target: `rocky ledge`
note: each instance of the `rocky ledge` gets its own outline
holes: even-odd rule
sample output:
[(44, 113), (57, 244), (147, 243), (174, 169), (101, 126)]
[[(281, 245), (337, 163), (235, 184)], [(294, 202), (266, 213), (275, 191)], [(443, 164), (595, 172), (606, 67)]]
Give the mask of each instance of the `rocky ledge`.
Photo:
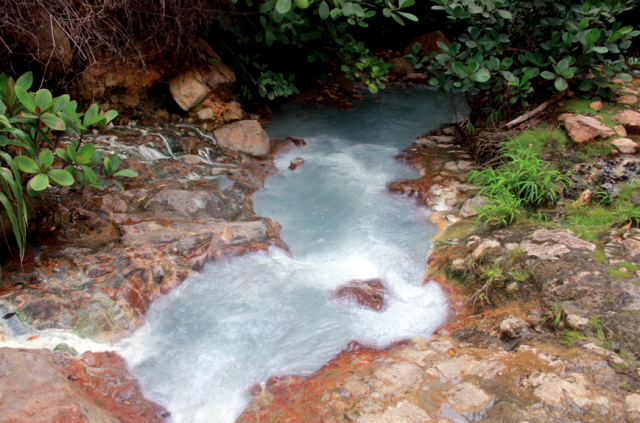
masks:
[[(387, 187), (394, 193), (411, 196), (436, 211), (432, 217), (442, 229), (435, 239), (425, 279), (439, 282), (449, 299), (454, 315), (449, 323), (429, 339), (419, 337), (379, 352), (355, 344), (311, 377), (273, 377), (256, 395), (238, 422), (293, 421), (378, 423), (453, 422), (546, 422), (550, 421), (633, 422), (640, 420), (640, 372), (637, 362), (640, 320), (640, 275), (632, 272), (640, 263), (640, 232), (636, 229), (612, 230), (610, 236), (596, 244), (580, 239), (568, 230), (532, 225), (523, 225), (497, 230), (482, 230), (474, 220), (484, 200), (476, 197), (476, 189), (466, 182), (466, 172), (474, 167), (468, 156), (455, 145), (456, 133), (451, 129), (421, 137), (398, 158), (420, 169), (423, 177), (394, 183)], [(487, 284), (480, 271), (498, 265), (502, 272), (493, 284)], [(625, 156), (607, 160), (623, 163)], [(604, 260), (596, 251), (604, 251)]]

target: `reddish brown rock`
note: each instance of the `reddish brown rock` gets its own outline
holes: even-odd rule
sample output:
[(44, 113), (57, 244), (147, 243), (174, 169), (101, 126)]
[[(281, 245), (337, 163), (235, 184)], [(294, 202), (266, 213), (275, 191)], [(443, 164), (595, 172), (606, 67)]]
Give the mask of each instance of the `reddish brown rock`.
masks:
[(304, 159), (300, 158), (297, 158), (293, 160), (290, 162), (289, 170), (294, 170), (301, 166), (303, 163), (304, 165)]
[(408, 73), (403, 79), (403, 81), (409, 82), (420, 83), (427, 83), (428, 79), (428, 77), (423, 74), (419, 73), (411, 72), (413, 73)]
[(339, 302), (351, 303), (354, 302), (358, 304), (369, 308), (376, 311), (380, 311), (384, 305), (384, 295), (388, 292), (380, 279), (372, 279), (370, 280), (355, 280), (341, 286), (332, 293), (332, 298)]
[(440, 31), (435, 31), (428, 34), (419, 37), (411, 41), (409, 45), (405, 50), (403, 54), (414, 54), (412, 49), (415, 43), (419, 43), (421, 47), (419, 55), (429, 55), (433, 52), (442, 53), (442, 51), (436, 42), (440, 42), (448, 46), (450, 45), (450, 42), (444, 34)]
[(603, 106), (602, 102), (598, 101), (594, 101), (596, 102), (592, 102), (589, 107), (593, 110), (598, 111), (603, 107)]
[(226, 66), (222, 62), (205, 69), (190, 69), (179, 74), (169, 81), (169, 85), (170, 91), (175, 101), (183, 110), (187, 111), (193, 108), (204, 100), (207, 96), (217, 85), (228, 84), (235, 82), (235, 74)]
[(412, 67), (410, 63), (404, 58), (400, 57), (401, 58), (394, 58), (389, 61), (391, 65), (388, 70), (390, 74), (398, 76), (404, 76), (412, 71)]
[(603, 137), (604, 138), (615, 135), (615, 132), (610, 128), (602, 123), (591, 117), (580, 115), (575, 116), (570, 116), (565, 119), (564, 124), (569, 135), (576, 143), (584, 143), (599, 137)]
[(0, 384), (2, 411), (1, 420), (5, 422), (26, 422), (35, 423), (44, 422), (85, 423), (119, 423), (123, 422), (134, 423), (163, 422), (170, 414), (166, 409), (145, 399), (142, 394), (138, 382), (128, 371), (124, 360), (115, 353), (85, 353), (82, 359), (76, 360), (63, 353), (55, 353), (48, 350), (33, 350), (0, 348), (1, 373)]
[(291, 136), (290, 136), (285, 139), (293, 142), (295, 146), (300, 147), (305, 146), (308, 144), (302, 139), (301, 139)]

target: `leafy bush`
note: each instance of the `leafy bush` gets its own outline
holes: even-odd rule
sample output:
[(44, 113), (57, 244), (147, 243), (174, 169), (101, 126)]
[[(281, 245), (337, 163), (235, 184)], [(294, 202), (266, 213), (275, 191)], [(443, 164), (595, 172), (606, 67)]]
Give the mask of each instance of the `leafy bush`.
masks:
[[(0, 155), (9, 167), (0, 169), (0, 202), (9, 218), (22, 258), (26, 239), (27, 217), (23, 186), (23, 182), (27, 180), (25, 192), (31, 196), (46, 195), (63, 186), (72, 187), (78, 186), (82, 189), (86, 186), (97, 188), (106, 187), (105, 183), (99, 180), (92, 167), (104, 163), (103, 175), (122, 191), (122, 185), (114, 178), (138, 176), (136, 172), (129, 170), (117, 170), (119, 163), (117, 155), (107, 158), (102, 150), (97, 152), (93, 143), (82, 143), (84, 134), (94, 126), (102, 129), (117, 116), (117, 111), (109, 111), (100, 116), (97, 104), (90, 106), (86, 113), (77, 112), (77, 103), (65, 95), (54, 98), (49, 90), (41, 89), (34, 93), (28, 91), (34, 79), (29, 71), (16, 81), (4, 74), (0, 75), (0, 123), (3, 127), (0, 131), (9, 135), (0, 135)], [(78, 135), (65, 149), (59, 147), (59, 138), (63, 133)], [(25, 180), (21, 176), (21, 172), (29, 176)]]
[(483, 93), (479, 98), (484, 106), (491, 103), (498, 111), (506, 103), (528, 107), (528, 99), (536, 89), (543, 95), (547, 89), (562, 91), (571, 86), (575, 90), (579, 89), (588, 97), (609, 97), (612, 93), (609, 85), (615, 76), (630, 83), (632, 77), (628, 72), (638, 73), (639, 60), (622, 55), (630, 49), (633, 38), (640, 33), (631, 26), (622, 26), (618, 19), (622, 13), (631, 9), (637, 0), (584, 1), (562, 0), (433, 0), (437, 5), (432, 9), (445, 11), (448, 19), (467, 25), (467, 32), (449, 46), (439, 43), (443, 53), (431, 55), (426, 74), (431, 76), (430, 85), (438, 86), (441, 96), (447, 90), (458, 89), (473, 96)]

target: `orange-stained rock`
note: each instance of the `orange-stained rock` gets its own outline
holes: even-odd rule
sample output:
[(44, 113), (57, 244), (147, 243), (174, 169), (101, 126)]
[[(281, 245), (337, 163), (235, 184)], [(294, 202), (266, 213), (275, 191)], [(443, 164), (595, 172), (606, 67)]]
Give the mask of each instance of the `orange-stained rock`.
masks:
[(333, 299), (339, 302), (354, 303), (364, 306), (376, 311), (380, 311), (384, 305), (384, 295), (388, 292), (380, 279), (373, 279), (371, 280), (355, 280), (339, 287), (331, 295)]
[(253, 120), (244, 120), (225, 125), (215, 131), (214, 136), (219, 146), (232, 151), (244, 153), (259, 157), (264, 157), (269, 154), (270, 142), (268, 135), (262, 128), (259, 123)]
[(170, 414), (166, 409), (144, 398), (137, 381), (129, 372), (123, 359), (113, 352), (99, 353), (85, 353), (82, 359), (74, 359), (63, 353), (46, 350), (37, 350), (0, 348), (0, 385), (2, 414), (0, 418), (3, 422), (22, 423), (56, 422), (65, 423), (93, 422), (98, 423), (140, 423), (163, 422)]
[(193, 108), (204, 100), (207, 96), (216, 86), (233, 83), (236, 79), (235, 75), (227, 66), (222, 63), (218, 63), (209, 67), (208, 69), (191, 69), (184, 71), (172, 78), (169, 82), (169, 89), (175, 101), (183, 110), (187, 111)]

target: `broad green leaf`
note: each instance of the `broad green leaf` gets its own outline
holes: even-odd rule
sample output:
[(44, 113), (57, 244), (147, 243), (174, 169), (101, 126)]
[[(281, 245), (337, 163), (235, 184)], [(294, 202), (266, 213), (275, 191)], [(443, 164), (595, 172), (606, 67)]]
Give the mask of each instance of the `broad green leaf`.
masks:
[(344, 4), (342, 8), (342, 12), (344, 16), (350, 16), (353, 12), (353, 4), (352, 2), (348, 2)]
[(474, 81), (482, 83), (487, 81), (491, 78), (491, 74), (488, 70), (484, 68), (480, 68), (479, 70), (474, 73), (471, 77)]
[(50, 91), (46, 89), (42, 89), (37, 91), (35, 95), (34, 101), (36, 106), (39, 106), (41, 111), (45, 111), (51, 104), (52, 100), (52, 96)]
[(415, 4), (415, 0), (400, 0), (399, 3), (399, 7), (397, 8), (401, 9), (409, 7), (414, 5)]
[(86, 164), (90, 163), (90, 158), (78, 154), (75, 159), (75, 162), (82, 165), (82, 164)]
[(276, 10), (280, 13), (284, 15), (285, 14), (291, 9), (291, 0), (278, 0), (276, 6)]
[(38, 159), (39, 160), (42, 171), (46, 171), (53, 163), (54, 159), (53, 153), (48, 149), (45, 149), (40, 152)]
[(43, 173), (39, 173), (31, 179), (28, 184), (28, 187), (37, 192), (41, 191), (45, 189), (49, 186), (49, 179), (47, 175)]
[(132, 170), (128, 169), (124, 169), (119, 171), (114, 174), (114, 177), (137, 177), (138, 175), (138, 173)]
[(48, 127), (55, 130), (66, 130), (66, 125), (62, 119), (52, 114), (47, 112), (48, 113), (44, 113), (40, 116), (40, 120)]
[(117, 154), (113, 154), (110, 158), (109, 160), (109, 164), (111, 172), (115, 172), (118, 170), (120, 161), (119, 162), (119, 157)]
[(16, 95), (20, 101), (24, 106), (28, 110), (32, 113), (36, 114), (36, 107), (34, 101), (26, 90), (20, 86), (16, 85), (14, 89)]
[(418, 22), (418, 18), (414, 15), (409, 13), (403, 12), (398, 11), (397, 13), (403, 17), (409, 20), (414, 22)]
[(465, 77), (468, 76), (467, 71), (466, 73), (465, 66), (460, 62), (455, 62), (452, 64), (452, 68), (454, 72), (455, 72), (461, 76)]
[(124, 191), (124, 189), (122, 185), (120, 184), (121, 183), (115, 180), (112, 180), (116, 187), (122, 191)]
[(592, 88), (593, 84), (592, 80), (588, 79), (584, 79), (578, 88), (582, 91), (588, 91)]
[(98, 182), (97, 181), (97, 177), (93, 171), (92, 169), (85, 165), (82, 165), (80, 166), (86, 175), (89, 180), (94, 183)]
[(15, 162), (17, 163), (19, 168), (24, 172), (29, 173), (38, 173), (41, 171), (40, 167), (34, 160), (29, 157), (25, 156), (19, 156), (15, 158)]
[(65, 161), (69, 162), (71, 161), (67, 151), (61, 148), (57, 148), (56, 151), (56, 155), (57, 153), (58, 157)]
[(294, 0), (296, 5), (300, 8), (302, 9), (306, 9), (309, 5), (308, 0)]
[(501, 9), (496, 10), (496, 12), (504, 19), (509, 19), (509, 20), (513, 18), (512, 14), (508, 11)]
[(595, 47), (591, 47), (591, 50), (597, 52), (595, 53), (605, 54), (609, 51), (607, 47), (601, 46), (597, 46), (599, 47), (593, 46)]
[(63, 186), (69, 186), (73, 185), (75, 181), (72, 175), (68, 171), (61, 169), (49, 169), (47, 175), (56, 183)]
[(579, 24), (580, 30), (584, 30), (588, 28), (589, 24), (589, 19), (588, 17), (584, 17), (580, 22)]
[(31, 87), (33, 81), (33, 77), (32, 72), (29, 71), (20, 77), (15, 83), (15, 87), (20, 87), (26, 91), (27, 90)]
[(565, 79), (560, 77), (557, 77), (554, 84), (558, 91), (563, 91), (567, 89), (568, 87), (568, 85)]
[(115, 110), (110, 110), (106, 112), (104, 116), (105, 116), (106, 120), (105, 124), (107, 124), (113, 120), (114, 118), (118, 116), (118, 112)]
[(550, 80), (557, 78), (557, 75), (553, 73), (546, 71), (542, 71), (544, 72), (540, 73), (540, 76), (545, 79)]
[(78, 154), (88, 158), (92, 158), (94, 156), (95, 152), (95, 145), (91, 143), (86, 143), (88, 144), (83, 145), (78, 152)]
[(89, 108), (86, 112), (86, 113), (83, 120), (83, 126), (87, 128), (94, 123), (94, 119), (98, 116), (99, 108), (97, 104), (92, 104)]
[(320, 5), (319, 8), (319, 15), (322, 20), (324, 20), (328, 18), (330, 14), (329, 6), (328, 6), (327, 2), (323, 0)]
[(505, 71), (501, 71), (500, 73), (506, 81), (511, 82), (515, 81), (516, 79), (516, 78), (511, 72)]

